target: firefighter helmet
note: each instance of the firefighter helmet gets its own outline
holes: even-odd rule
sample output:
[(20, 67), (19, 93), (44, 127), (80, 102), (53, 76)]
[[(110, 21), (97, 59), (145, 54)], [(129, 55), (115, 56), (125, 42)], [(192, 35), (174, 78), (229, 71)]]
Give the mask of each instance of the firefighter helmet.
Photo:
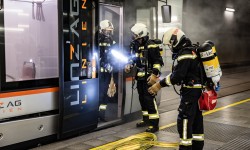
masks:
[(162, 40), (163, 41), (163, 45), (170, 45), (175, 48), (185, 36), (185, 33), (181, 30), (180, 29), (175, 27), (176, 28), (171, 28), (164, 33)]
[(113, 35), (113, 32), (114, 28), (112, 23), (108, 20), (104, 20), (100, 22), (100, 32), (104, 34), (105, 35)]
[(136, 24), (132, 26), (131, 30), (133, 34), (134, 38), (134, 39), (138, 39), (143, 37), (148, 36), (149, 33), (148, 32), (147, 26), (145, 24), (141, 23), (136, 23)]

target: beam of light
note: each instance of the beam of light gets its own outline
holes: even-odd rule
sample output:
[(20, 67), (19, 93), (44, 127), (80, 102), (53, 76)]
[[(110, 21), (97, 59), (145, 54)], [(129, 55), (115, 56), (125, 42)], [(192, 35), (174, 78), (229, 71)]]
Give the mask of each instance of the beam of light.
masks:
[(226, 8), (226, 10), (224, 11), (235, 12), (235, 9), (231, 8)]
[(115, 50), (111, 50), (112, 55), (117, 59), (118, 59), (123, 62), (128, 63), (128, 59), (129, 61), (128, 57), (124, 56), (123, 54)]
[(93, 59), (94, 59), (98, 58), (98, 54), (95, 52), (94, 51), (92, 58)]

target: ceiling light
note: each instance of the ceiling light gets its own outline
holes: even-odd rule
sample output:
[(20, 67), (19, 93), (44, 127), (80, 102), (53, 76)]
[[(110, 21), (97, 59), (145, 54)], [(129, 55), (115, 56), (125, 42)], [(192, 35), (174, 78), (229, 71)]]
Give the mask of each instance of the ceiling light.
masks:
[(235, 9), (231, 8), (226, 8), (226, 10), (224, 11), (235, 12)]

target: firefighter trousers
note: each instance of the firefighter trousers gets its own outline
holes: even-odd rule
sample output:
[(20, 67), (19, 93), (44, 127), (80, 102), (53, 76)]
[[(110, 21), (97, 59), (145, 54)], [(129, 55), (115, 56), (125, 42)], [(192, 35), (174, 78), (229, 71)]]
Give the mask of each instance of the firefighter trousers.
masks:
[(199, 88), (182, 88), (181, 91), (181, 101), (178, 110), (179, 112), (177, 120), (177, 126), (180, 138), (180, 143), (179, 150), (202, 150), (204, 145), (204, 133), (203, 120), (202, 111), (199, 110), (198, 101), (201, 95), (202, 90)]
[(100, 93), (99, 91), (100, 96), (99, 103), (99, 117), (102, 121), (106, 121), (106, 117), (105, 113), (107, 108), (107, 105), (109, 98), (107, 94), (109, 83), (111, 78), (111, 74), (107, 72), (100, 72), (99, 81), (99, 89)]
[(144, 119), (148, 118), (149, 120), (149, 122), (150, 126), (157, 127), (158, 127), (159, 121), (159, 115), (156, 102), (155, 97), (148, 93), (148, 89), (150, 86), (148, 85), (146, 80), (137, 80), (137, 89), (138, 91), (140, 104), (142, 109), (143, 119), (144, 121), (148, 121)]

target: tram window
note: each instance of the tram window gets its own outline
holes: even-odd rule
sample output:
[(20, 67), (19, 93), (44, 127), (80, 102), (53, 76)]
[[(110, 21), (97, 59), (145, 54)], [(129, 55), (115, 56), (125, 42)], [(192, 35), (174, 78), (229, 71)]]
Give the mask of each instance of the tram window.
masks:
[(57, 0), (4, 0), (4, 26), (5, 48), (6, 81), (6, 82), (31, 80), (38, 79), (42, 79), (55, 78), (59, 76), (58, 57), (58, 27)]

